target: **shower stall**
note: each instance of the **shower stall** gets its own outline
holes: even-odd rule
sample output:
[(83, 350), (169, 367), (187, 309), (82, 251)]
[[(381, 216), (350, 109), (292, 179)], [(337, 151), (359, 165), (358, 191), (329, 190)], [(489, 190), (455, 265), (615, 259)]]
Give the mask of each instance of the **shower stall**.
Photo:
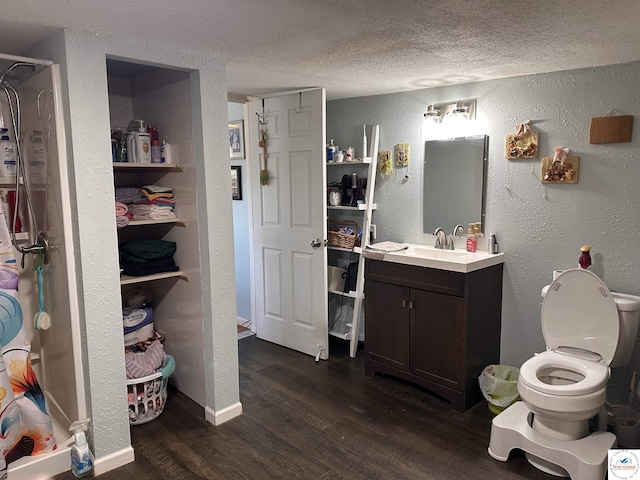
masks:
[[(4, 89), (0, 89), (0, 126), (10, 130), (17, 125), (16, 119), (18, 109), (20, 120), (17, 134), (23, 169), (18, 169), (16, 176), (0, 176), (0, 188), (3, 197), (16, 198), (15, 209), (21, 221), (20, 227), (13, 226), (14, 251), (19, 271), (18, 296), (31, 346), (31, 362), (46, 401), (46, 407), (51, 418), (57, 447), (53, 452), (34, 456), (26, 456), (8, 464), (9, 480), (48, 477), (69, 469), (70, 461), (69, 450), (74, 440), (67, 428), (74, 421), (87, 417), (81, 351), (81, 333), (75, 273), (70, 193), (68, 176), (64, 120), (61, 105), (59, 67), (52, 62), (0, 54), (0, 74), (7, 72), (3, 80), (14, 94), (8, 99)], [(48, 314), (49, 326), (38, 313), (44, 311)], [(18, 61), (21, 68), (11, 68)]]

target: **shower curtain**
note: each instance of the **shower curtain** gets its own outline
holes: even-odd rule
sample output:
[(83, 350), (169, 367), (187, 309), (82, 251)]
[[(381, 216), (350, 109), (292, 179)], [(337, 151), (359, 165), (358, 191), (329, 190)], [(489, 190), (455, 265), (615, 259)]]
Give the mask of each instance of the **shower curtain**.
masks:
[(44, 396), (31, 365), (30, 342), (23, 320), (22, 310), (18, 300), (18, 284), (19, 274), (13, 247), (11, 243), (9, 230), (3, 215), (0, 215), (0, 446), (2, 454), (0, 458), (0, 478), (5, 478), (8, 464), (22, 457), (51, 452), (57, 447), (53, 432), (51, 420), (46, 407)]

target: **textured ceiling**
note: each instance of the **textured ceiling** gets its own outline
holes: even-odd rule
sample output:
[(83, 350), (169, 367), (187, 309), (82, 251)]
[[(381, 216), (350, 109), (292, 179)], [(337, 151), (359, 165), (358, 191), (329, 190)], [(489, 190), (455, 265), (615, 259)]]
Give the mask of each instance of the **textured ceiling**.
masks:
[(2, 0), (2, 15), (0, 19), (0, 53), (27, 55), (30, 47), (56, 30), (63, 27), (175, 45), (190, 50), (212, 52), (227, 62), (228, 92), (235, 97), (318, 86), (326, 87), (329, 99), (379, 94), (504, 77), (627, 62), (640, 60), (640, 0), (533, 0), (529, 2), (502, 0), (184, 0)]

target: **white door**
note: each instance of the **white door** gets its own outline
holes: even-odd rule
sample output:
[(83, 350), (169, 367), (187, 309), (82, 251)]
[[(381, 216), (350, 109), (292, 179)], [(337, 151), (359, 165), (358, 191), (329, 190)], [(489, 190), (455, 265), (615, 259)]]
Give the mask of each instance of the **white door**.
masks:
[[(320, 358), (327, 359), (328, 327), (327, 321), (326, 234), (326, 176), (324, 167), (326, 100), (324, 88), (272, 97), (250, 102), (248, 111), (252, 207), (254, 269), (255, 317), (256, 333), (259, 338), (314, 356), (321, 352)], [(263, 149), (259, 144), (259, 122), (262, 118), (267, 135), (266, 152), (268, 181), (264, 186), (259, 179), (264, 168)]]

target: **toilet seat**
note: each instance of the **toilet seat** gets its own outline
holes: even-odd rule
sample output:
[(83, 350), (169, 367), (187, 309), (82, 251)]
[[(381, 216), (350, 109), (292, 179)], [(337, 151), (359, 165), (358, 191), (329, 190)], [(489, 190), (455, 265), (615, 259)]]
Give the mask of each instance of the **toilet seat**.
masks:
[[(546, 351), (527, 360), (521, 367), (519, 380), (528, 387), (542, 393), (560, 396), (577, 396), (592, 393), (604, 388), (609, 378), (609, 369), (606, 365), (582, 359), (565, 354), (551, 351)], [(554, 385), (541, 381), (538, 373), (547, 369), (553, 369), (554, 367), (575, 372), (583, 376), (582, 380), (572, 383), (561, 385)]]
[[(559, 396), (574, 396), (587, 395), (604, 389), (609, 378), (609, 365), (617, 347), (619, 332), (619, 324), (617, 307), (612, 295), (599, 277), (589, 271), (580, 269), (572, 269), (564, 272), (555, 279), (546, 292), (542, 308), (541, 322), (547, 351), (535, 356), (524, 363), (520, 370), (520, 382), (525, 386), (541, 393)], [(549, 376), (569, 379), (565, 384), (548, 384), (540, 378)]]
[(563, 349), (596, 353), (585, 359), (597, 359), (597, 355), (601, 357), (600, 361), (606, 365), (610, 364), (617, 348), (619, 336), (619, 322), (617, 306), (611, 293), (599, 277), (587, 270), (579, 269), (571, 269), (560, 274), (552, 283), (547, 291), (542, 305), (541, 322), (544, 339), (548, 350), (560, 351)]

